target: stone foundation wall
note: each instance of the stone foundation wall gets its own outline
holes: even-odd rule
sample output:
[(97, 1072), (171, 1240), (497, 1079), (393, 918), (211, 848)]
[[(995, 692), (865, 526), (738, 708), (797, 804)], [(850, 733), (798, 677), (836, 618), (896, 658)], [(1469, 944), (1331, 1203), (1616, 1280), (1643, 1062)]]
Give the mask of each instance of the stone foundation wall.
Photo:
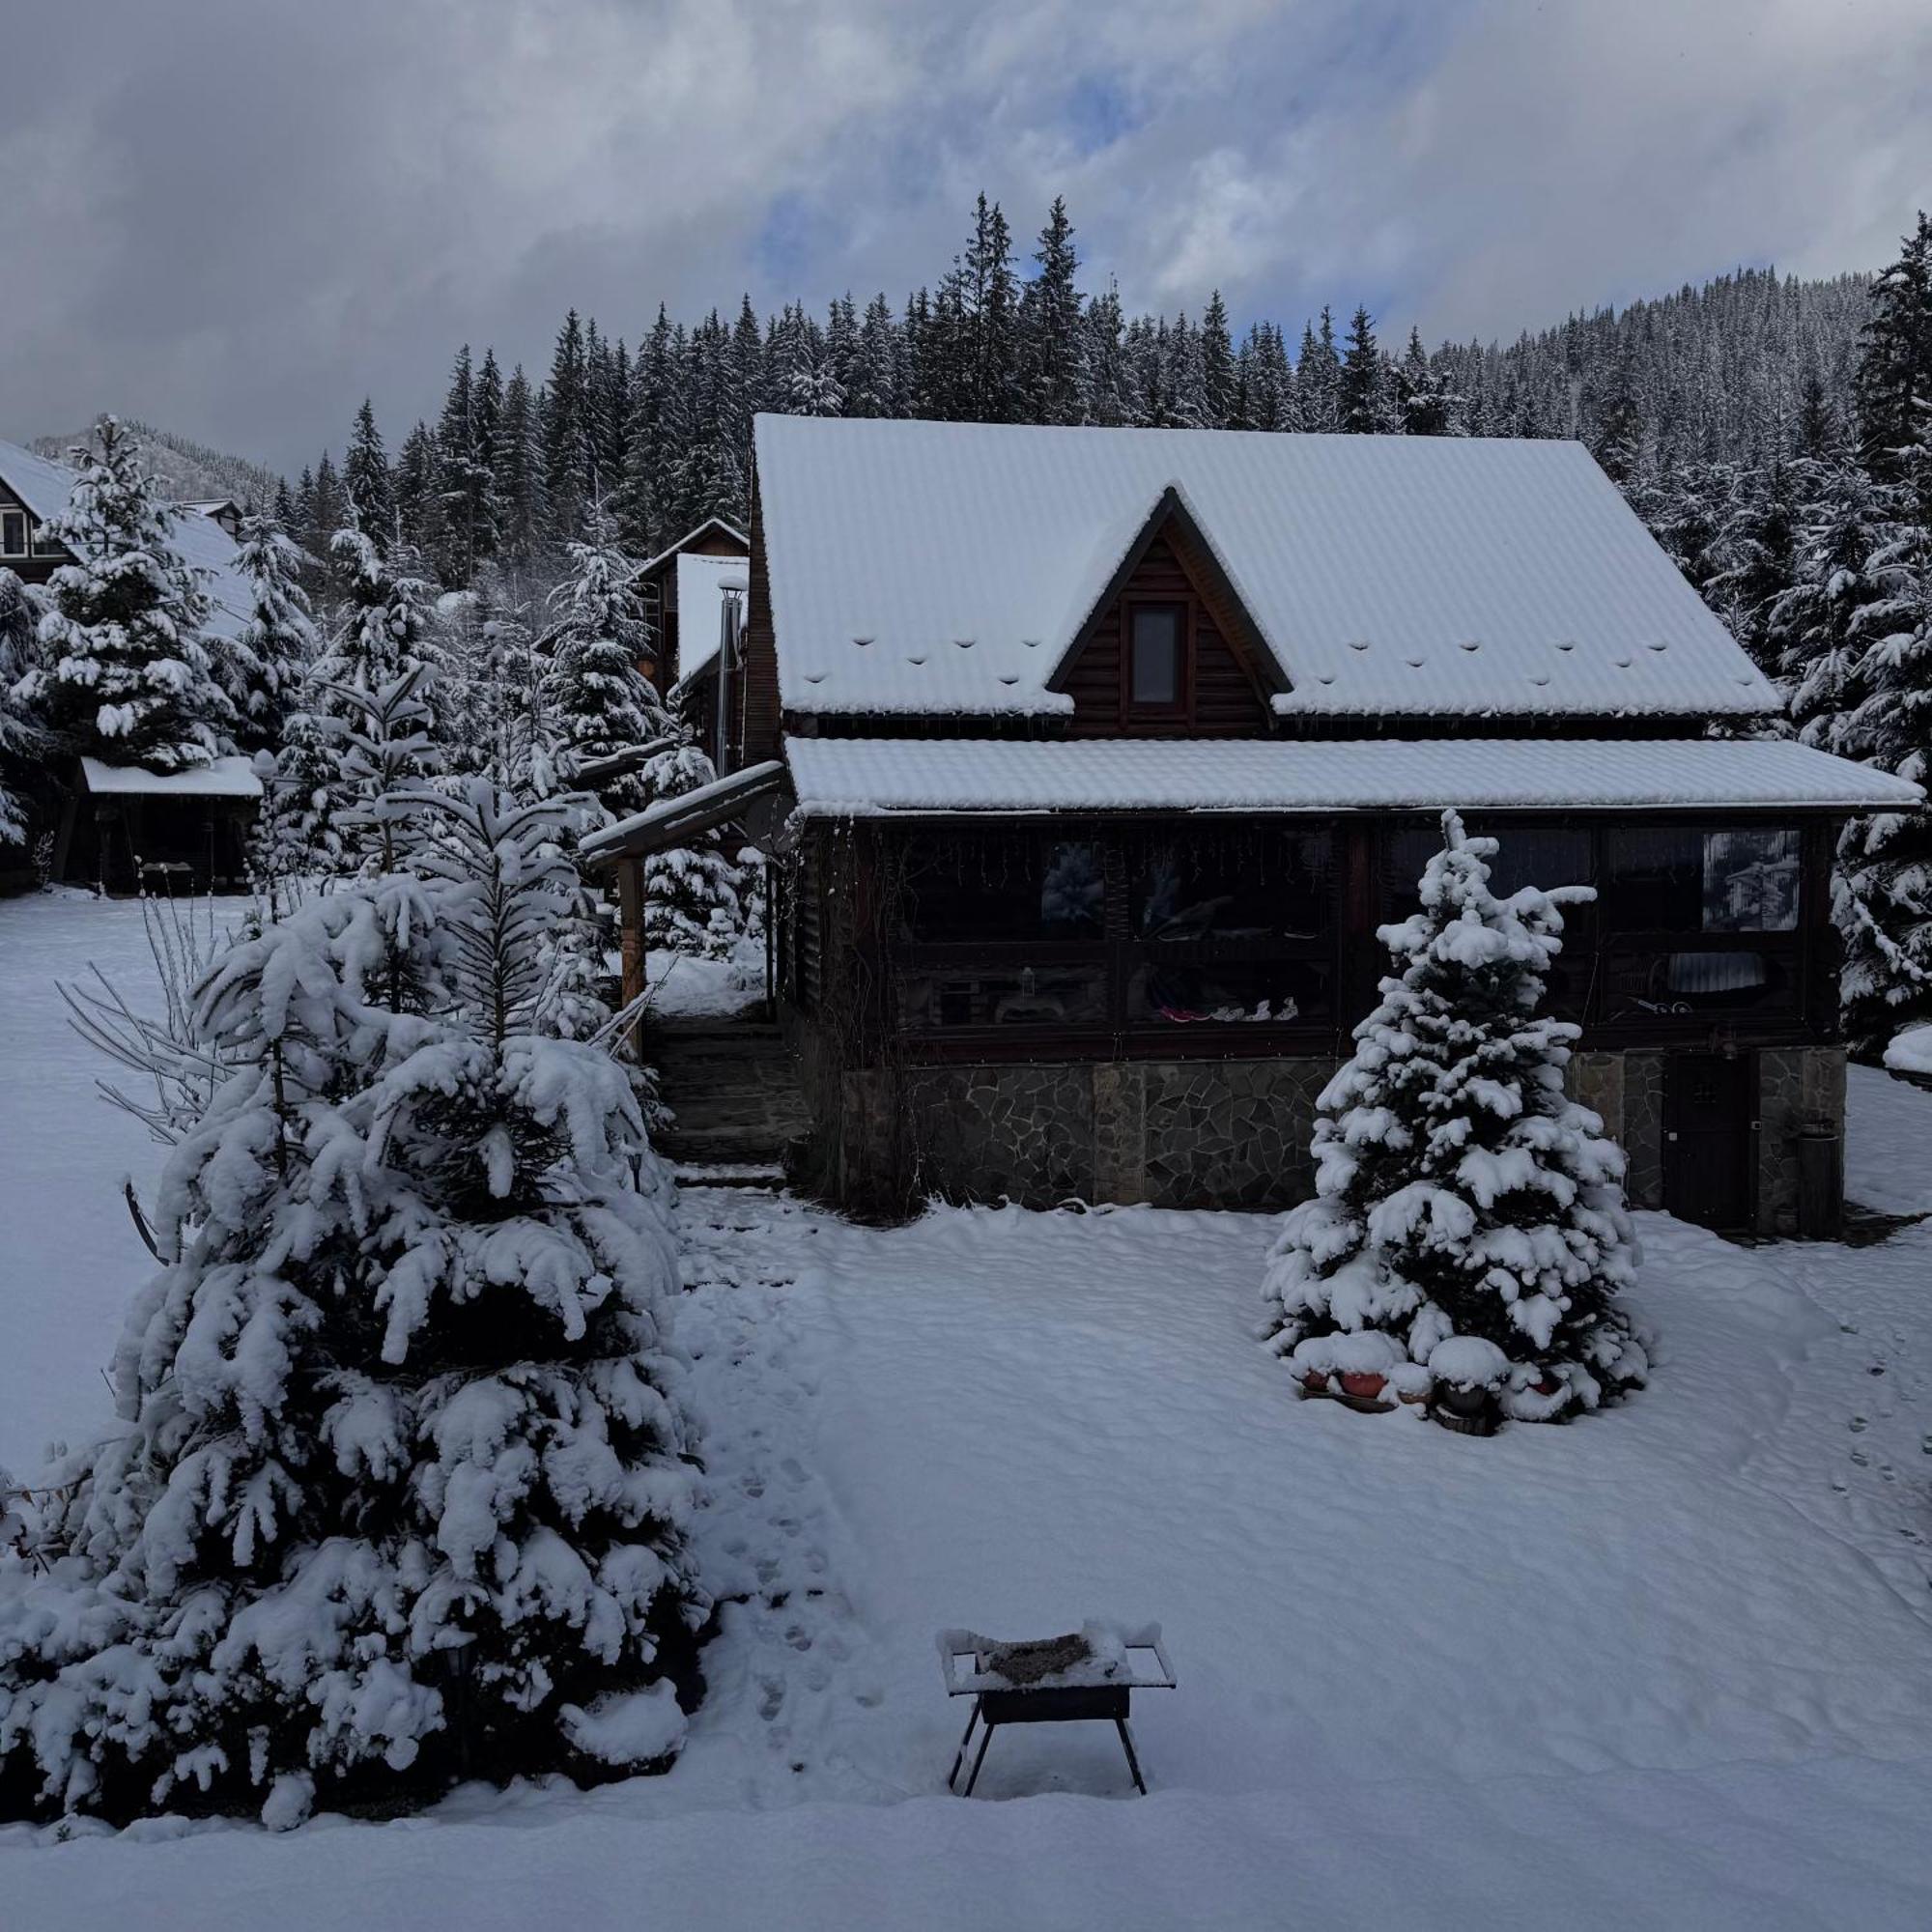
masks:
[(1813, 1046), (1761, 1049), (1757, 1056), (1759, 1122), (1755, 1227), (1763, 1235), (1790, 1235), (1799, 1232), (1801, 1135), (1807, 1125), (1828, 1123), (1836, 1129), (1836, 1142), (1821, 1151), (1836, 1167), (1833, 1199), (1842, 1199), (1846, 1082), (1846, 1054), (1842, 1046)]
[[(817, 1128), (803, 1183), (848, 1206), (866, 1206), (929, 1195), (1049, 1207), (1067, 1200), (1270, 1211), (1292, 1206), (1314, 1190), (1309, 1147), (1318, 1097), (1336, 1067), (1330, 1058), (1043, 1063), (835, 1069), (813, 1064), (808, 1045), (801, 1064)], [(1798, 1218), (1800, 1128), (1822, 1118), (1842, 1127), (1845, 1062), (1838, 1046), (1761, 1049), (1756, 1228), (1763, 1234), (1793, 1234)], [(1662, 1208), (1664, 1197), (1664, 1052), (1577, 1053), (1568, 1083), (1575, 1097), (1598, 1113), (1626, 1151), (1628, 1195), (1634, 1208)]]

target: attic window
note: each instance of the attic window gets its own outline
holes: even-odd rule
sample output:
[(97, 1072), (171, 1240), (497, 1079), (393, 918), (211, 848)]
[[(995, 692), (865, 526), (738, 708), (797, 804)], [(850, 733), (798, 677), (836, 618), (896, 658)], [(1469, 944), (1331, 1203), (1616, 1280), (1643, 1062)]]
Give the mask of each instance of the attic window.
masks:
[(23, 510), (8, 509), (0, 512), (0, 556), (25, 556), (28, 551), (28, 518)]
[(1185, 607), (1178, 603), (1142, 603), (1130, 607), (1129, 697), (1135, 710), (1177, 710), (1182, 703), (1183, 650)]

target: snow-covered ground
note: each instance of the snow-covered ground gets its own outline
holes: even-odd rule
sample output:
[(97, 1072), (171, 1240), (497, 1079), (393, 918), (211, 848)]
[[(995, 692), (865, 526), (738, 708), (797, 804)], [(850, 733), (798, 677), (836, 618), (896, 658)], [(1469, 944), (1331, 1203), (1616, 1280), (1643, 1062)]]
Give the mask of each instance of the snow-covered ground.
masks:
[[(1740, 1247), (1647, 1215), (1641, 1309), (1661, 1332), (1656, 1385), (1623, 1408), (1563, 1429), (1456, 1438), (1414, 1418), (1300, 1403), (1252, 1336), (1268, 1223), (1243, 1216), (942, 1210), (899, 1231), (864, 1230), (756, 1192), (687, 1192), (694, 1399), (707, 1421), (715, 1500), (700, 1520), (701, 1554), (728, 1605), (686, 1753), (671, 1776), (597, 1790), (464, 1791), (429, 1818), (381, 1826), (326, 1821), (279, 1838), (235, 1825), (50, 1845), (0, 1829), (0, 1926), (29, 1928), (473, 1925), (1094, 1926), (1925, 1926), (1932, 1914), (1932, 1222), (1872, 1247)], [(95, 1066), (64, 1028), (49, 980), (94, 954), (136, 983), (145, 952), (132, 909), (39, 899), (0, 906), (0, 1456), (23, 1474), (41, 1438), (99, 1422), (120, 1303), (143, 1270), (113, 1182), (155, 1164), (140, 1129), (89, 1096)], [(972, 1803), (942, 1790), (964, 1712), (943, 1700), (933, 1634), (946, 1626), (1045, 1635), (1094, 1616), (1161, 1621), (1180, 1685), (1137, 1700), (1135, 1727), (1153, 1796), (1134, 1801), (1112, 1735), (1100, 1726), (1000, 1733)], [(1852, 1197), (1874, 1206), (1932, 1205), (1932, 1094), (1855, 1077)]]

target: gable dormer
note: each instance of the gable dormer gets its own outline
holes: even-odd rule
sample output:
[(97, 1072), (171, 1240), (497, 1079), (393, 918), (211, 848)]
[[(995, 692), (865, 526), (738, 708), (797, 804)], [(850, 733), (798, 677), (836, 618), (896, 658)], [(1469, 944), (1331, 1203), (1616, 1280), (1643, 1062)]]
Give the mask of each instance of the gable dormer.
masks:
[(1073, 699), (1072, 736), (1193, 737), (1268, 736), (1273, 728), (1270, 695), (1283, 684), (1273, 658), (1178, 489), (1172, 484), (1162, 492), (1086, 617), (1050, 685)]

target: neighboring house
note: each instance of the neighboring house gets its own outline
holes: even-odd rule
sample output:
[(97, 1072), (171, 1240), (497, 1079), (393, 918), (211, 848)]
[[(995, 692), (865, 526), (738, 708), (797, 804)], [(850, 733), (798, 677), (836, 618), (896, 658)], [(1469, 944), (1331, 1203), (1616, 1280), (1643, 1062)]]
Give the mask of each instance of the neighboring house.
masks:
[(678, 556), (674, 572), (678, 611), (678, 675), (666, 696), (722, 771), (742, 732), (743, 696), (741, 638), (749, 571), (745, 557), (690, 553)]
[[(69, 787), (55, 840), (54, 877), (119, 893), (168, 883), (207, 890), (245, 884), (243, 845), (261, 792), (246, 759), (219, 759), (209, 771), (163, 776), (86, 758)], [(44, 583), (71, 555), (44, 533), (43, 526), (66, 508), (76, 475), (72, 468), (0, 440), (0, 563), (30, 582)], [(213, 603), (207, 632), (216, 639), (235, 635), (247, 621), (253, 605), (250, 587), (239, 565), (240, 506), (225, 500), (180, 505), (173, 539)]]
[[(922, 1194), (1275, 1208), (1308, 1194), (1314, 1107), (1388, 964), (1375, 928), (1407, 908), (1449, 805), (1501, 838), (1500, 885), (1594, 883), (1597, 903), (1574, 914), (1550, 1001), (1585, 1027), (1574, 1083), (1628, 1150), (1632, 1197), (1719, 1228), (1821, 1232), (1836, 1218), (1845, 1076), (1828, 890), (1835, 827), (1852, 811), (1914, 807), (1921, 794), (1894, 778), (1755, 731), (1779, 699), (1577, 443), (1021, 427), (758, 417), (740, 735), (731, 761), (788, 783), (792, 805), (777, 889), (777, 993), (813, 1120), (803, 1178), (847, 1203)], [(629, 862), (658, 835), (634, 820), (605, 849)], [(734, 811), (764, 780), (743, 768), (721, 788)]]
[[(747, 537), (718, 517), (711, 517), (640, 565), (634, 582), (649, 626), (652, 653), (639, 668), (667, 695), (685, 673), (681, 659), (680, 559), (689, 555), (743, 560), (751, 549)], [(695, 636), (700, 649), (715, 645), (715, 637), (705, 638), (701, 621)]]

